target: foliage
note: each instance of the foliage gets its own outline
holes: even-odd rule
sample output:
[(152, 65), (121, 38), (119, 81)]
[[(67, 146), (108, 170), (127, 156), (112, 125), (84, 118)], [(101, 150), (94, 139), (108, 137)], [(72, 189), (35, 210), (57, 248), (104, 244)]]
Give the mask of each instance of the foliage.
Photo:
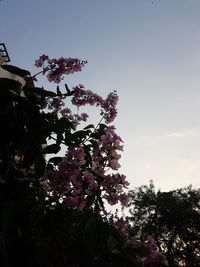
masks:
[[(115, 132), (115, 127), (107, 125), (115, 119), (117, 113), (116, 106), (118, 99), (116, 92), (110, 93), (105, 99), (80, 85), (76, 86), (70, 90), (66, 84), (64, 94), (58, 85), (55, 93), (33, 85), (36, 74), (32, 78), (29, 72), (16, 67), (7, 65), (2, 67), (24, 78), (27, 82), (23, 88), (19, 82), (8, 79), (0, 79), (0, 120), (2, 137), (0, 141), (1, 150), (0, 155), (0, 240), (1, 266), (7, 267), (22, 266), (46, 267), (73, 266), (160, 266), (166, 263), (165, 258), (155, 249), (150, 249), (151, 245), (142, 243), (131, 235), (131, 230), (126, 220), (107, 214), (104, 205), (105, 201), (112, 205), (120, 202), (125, 204), (128, 199), (124, 190), (129, 186), (125, 176), (112, 171), (117, 171), (120, 166), (118, 162), (122, 148), (122, 140)], [(49, 80), (58, 83), (62, 79), (64, 74), (69, 74), (75, 71), (80, 71), (86, 62), (71, 58), (65, 59), (51, 60), (43, 54), (36, 62), (36, 66), (44, 68), (40, 73), (47, 74)], [(78, 109), (87, 104), (100, 107), (101, 120), (97, 126), (89, 125), (80, 130), (76, 130), (80, 123), (86, 121), (89, 115), (85, 113), (73, 113), (65, 103), (67, 98), (71, 98), (71, 102)], [(63, 157), (57, 154), (63, 145), (66, 153)], [(46, 154), (56, 154), (46, 161)], [(43, 66), (45, 61), (48, 66)]]
[(180, 266), (180, 264), (186, 264), (183, 266), (200, 266), (200, 255), (199, 257), (200, 248), (200, 189), (194, 189), (190, 186), (167, 192), (155, 191), (152, 181), (149, 186), (142, 186), (133, 190), (129, 191), (129, 203), (126, 205), (129, 209), (131, 215), (130, 219), (133, 223), (135, 235), (139, 234), (141, 236), (146, 237), (146, 235), (152, 235), (154, 238), (160, 250), (164, 252), (171, 267), (172, 266)]

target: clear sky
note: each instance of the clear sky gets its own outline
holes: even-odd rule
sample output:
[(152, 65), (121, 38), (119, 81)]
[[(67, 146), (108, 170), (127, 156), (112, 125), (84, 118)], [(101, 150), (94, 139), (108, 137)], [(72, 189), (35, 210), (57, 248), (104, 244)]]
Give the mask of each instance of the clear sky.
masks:
[[(34, 67), (34, 60), (44, 53), (52, 57), (77, 57), (88, 60), (88, 64), (81, 73), (66, 77), (65, 81), (70, 87), (80, 83), (104, 96), (112, 90), (117, 90), (120, 97), (119, 114), (115, 124), (118, 132), (125, 142), (124, 151), (122, 155), (120, 172), (126, 174), (133, 187), (148, 183), (150, 179), (153, 179), (157, 189), (168, 190), (192, 184), (196, 187), (200, 187), (200, 28), (200, 0), (56, 0), (0, 0), (0, 41), (6, 44), (13, 65), (29, 69), (33, 74), (37, 71)], [(55, 86), (42, 79), (40, 83), (53, 90)]]

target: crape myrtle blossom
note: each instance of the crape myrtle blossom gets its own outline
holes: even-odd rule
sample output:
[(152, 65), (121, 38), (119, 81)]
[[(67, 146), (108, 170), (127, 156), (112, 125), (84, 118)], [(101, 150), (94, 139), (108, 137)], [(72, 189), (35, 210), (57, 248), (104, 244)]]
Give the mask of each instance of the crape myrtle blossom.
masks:
[(101, 197), (106, 200), (112, 205), (117, 204), (119, 201), (124, 204), (127, 203), (128, 199), (127, 195), (123, 191), (124, 188), (127, 188), (128, 184), (124, 175), (116, 174), (110, 174), (106, 175), (104, 171), (102, 175), (100, 175), (90, 168), (85, 160), (86, 154), (83, 145), (78, 145), (80, 146), (69, 147), (64, 158), (58, 165), (57, 169), (47, 171), (43, 177), (43, 181), (47, 182), (49, 192), (52, 192), (52, 197), (58, 200), (62, 198), (63, 200), (62, 204), (69, 208), (75, 209), (78, 211), (82, 211), (86, 207), (87, 203), (87, 197), (92, 195), (96, 195), (97, 190), (101, 193)]
[(64, 101), (65, 97), (54, 97), (54, 98), (50, 100), (46, 100), (46, 105), (42, 109), (47, 108), (58, 114), (63, 117), (67, 118), (72, 124), (73, 126), (73, 130), (76, 130), (77, 126), (79, 125), (81, 121), (86, 122), (89, 116), (88, 114), (83, 112), (80, 115), (76, 113), (72, 113), (72, 111), (70, 108), (66, 107), (65, 108), (65, 103)]
[[(122, 238), (126, 240), (125, 245), (126, 246), (132, 248), (138, 248), (142, 246), (143, 245), (141, 241), (136, 239), (133, 235), (132, 231), (131, 226), (129, 223), (128, 217), (118, 217), (116, 213), (114, 217), (112, 214), (109, 219), (111, 224), (117, 229)], [(146, 249), (150, 252), (149, 253), (148, 257), (138, 258), (137, 261), (143, 263), (143, 267), (155, 267), (160, 265), (158, 264), (168, 265), (168, 263), (164, 254), (158, 250), (156, 243), (152, 236), (147, 236), (147, 241), (145, 245)]]
[[(113, 127), (107, 127), (104, 131), (104, 133), (97, 142), (98, 146), (90, 151), (90, 162), (86, 161), (86, 156), (88, 157), (85, 152), (85, 145), (81, 145), (72, 147), (69, 147), (63, 159), (58, 165), (57, 169), (53, 170), (47, 171), (43, 178), (48, 183), (49, 189), (57, 199), (62, 198), (63, 200), (63, 205), (81, 211), (87, 206), (87, 197), (96, 194), (97, 190), (101, 193), (101, 198), (106, 200), (109, 204), (114, 205), (120, 202), (125, 205), (128, 200), (128, 196), (123, 190), (127, 188), (129, 184), (123, 174), (115, 173), (117, 174), (107, 174), (108, 169), (117, 170), (119, 166), (117, 166), (120, 155), (116, 152), (123, 149), (121, 138), (114, 132)], [(69, 109), (65, 111), (70, 114), (71, 114)], [(113, 166), (112, 160), (116, 161)]]
[[(117, 171), (120, 167), (119, 160), (121, 156), (119, 152), (123, 150), (122, 140), (115, 132), (114, 126), (108, 126), (98, 139), (94, 139), (90, 135), (87, 139), (87, 144), (69, 146), (65, 156), (55, 169), (47, 171), (43, 177), (48, 187), (49, 192), (52, 192), (52, 197), (63, 200), (63, 205), (81, 211), (87, 206), (87, 197), (96, 194), (97, 190), (101, 193), (101, 198), (106, 200), (109, 204), (114, 205), (120, 202), (124, 204), (128, 202), (128, 195), (122, 191), (129, 185), (124, 175), (106, 173), (110, 170)], [(106, 123), (112, 122), (115, 118), (117, 114), (116, 106), (119, 98), (115, 91), (110, 93), (105, 99), (89, 90), (85, 90), (84, 86), (80, 84), (72, 89), (72, 97), (71, 101), (78, 109), (82, 106), (89, 105), (102, 108), (100, 114)], [(47, 78), (51, 81), (59, 83), (64, 74), (72, 73), (76, 71), (80, 71), (86, 62), (69, 58), (51, 59), (47, 56), (43, 54), (35, 63), (36, 67), (43, 67), (43, 74), (47, 74)], [(66, 95), (63, 94), (46, 100), (46, 107), (54, 112), (60, 117), (65, 117), (72, 123), (74, 132), (81, 121), (87, 121), (88, 117), (88, 113), (74, 114), (70, 108), (65, 106)], [(95, 141), (97, 145), (90, 150), (90, 162), (86, 161), (85, 145), (89, 144), (91, 140)]]
[(81, 84), (78, 85), (80, 86), (73, 87), (74, 93), (74, 95), (71, 101), (73, 105), (77, 106), (78, 107), (84, 106), (88, 104), (92, 106), (102, 106), (100, 105), (104, 102), (103, 101), (102, 97), (95, 93), (94, 94), (91, 90), (87, 90), (83, 89), (86, 88)]
[(128, 222), (128, 219), (123, 217), (119, 218), (118, 219), (117, 215), (115, 215), (115, 221), (113, 223), (114, 227), (118, 230), (120, 234), (123, 238), (128, 239), (129, 237), (130, 226)]
[(57, 113), (62, 111), (62, 109), (65, 105), (64, 98), (60, 97), (55, 97), (49, 100), (46, 100), (46, 104), (48, 109), (52, 110)]
[(72, 111), (68, 108), (64, 108), (66, 109), (62, 109), (60, 112), (62, 116), (63, 117), (67, 118), (72, 124), (73, 126), (73, 130), (76, 130), (77, 127), (80, 123), (82, 121), (86, 122), (89, 116), (87, 113), (81, 113), (80, 115), (76, 114), (72, 114)]
[(86, 61), (80, 60), (76, 58), (64, 58), (62, 57), (58, 59), (50, 59), (47, 55), (43, 55), (38, 58), (40, 59), (35, 60), (35, 66), (41, 68), (42, 66), (43, 70), (42, 73), (47, 76), (48, 81), (51, 82), (59, 83), (63, 80), (64, 76), (64, 75), (71, 74), (75, 72), (79, 72), (81, 71), (83, 66), (88, 62)]
[[(48, 185), (48, 189), (52, 194), (53, 198), (63, 198), (63, 205), (67, 206), (71, 208), (74, 208), (80, 211), (84, 208), (86, 203), (84, 191), (84, 184), (83, 186), (84, 180), (80, 178), (82, 178), (83, 172), (82, 174), (81, 166), (85, 164), (85, 157), (84, 148), (81, 146), (76, 146), (74, 147), (70, 147), (62, 161), (59, 164), (57, 170), (48, 170), (43, 177), (43, 182), (46, 181)], [(89, 187), (89, 182), (88, 185)]]
[[(122, 141), (121, 137), (116, 134), (112, 128), (113, 127), (108, 127), (105, 131), (104, 133), (98, 141), (98, 146), (94, 151), (93, 156), (92, 154), (93, 161), (93, 165), (99, 167), (100, 167), (98, 163), (101, 162), (101, 166), (108, 167), (109, 167), (113, 170), (118, 170), (120, 167), (120, 163), (119, 165), (118, 161), (122, 155), (118, 154), (117, 150), (123, 150), (123, 145), (121, 145)], [(95, 167), (92, 168), (95, 169)]]
[(75, 105), (78, 107), (84, 106), (88, 104), (92, 106), (100, 106), (101, 108), (101, 114), (105, 120), (106, 123), (110, 123), (116, 118), (117, 114), (117, 110), (116, 108), (119, 98), (116, 92), (116, 91), (109, 93), (106, 99), (104, 100), (103, 101), (102, 97), (95, 93), (89, 90), (85, 90), (83, 85), (80, 84), (80, 85), (73, 88), (74, 92), (74, 95), (71, 101), (73, 105)]
[[(108, 123), (112, 122), (115, 118), (117, 114), (117, 110), (116, 107), (118, 99), (116, 92), (112, 93), (110, 93), (104, 101), (101, 97), (89, 90), (83, 90), (83, 85), (80, 85), (73, 88), (74, 92), (74, 94), (71, 100), (72, 104), (76, 106), (78, 108), (87, 104), (94, 106), (92, 105), (94, 105), (102, 107), (101, 112), (102, 118), (106, 121), (104, 122)], [(73, 124), (73, 128), (75, 131), (77, 127), (80, 123), (82, 121), (86, 122), (89, 117), (90, 116), (86, 113), (76, 114), (72, 114), (72, 112), (70, 108), (65, 108), (65, 103), (64, 101), (66, 97), (64, 96), (58, 96), (60, 97), (55, 97), (46, 101), (46, 105), (43, 107), (49, 109), (59, 114), (63, 117), (67, 118)], [(115, 155), (111, 161), (110, 159), (110, 166), (111, 164), (116, 171), (120, 166), (116, 160), (116, 158), (121, 156), (115, 154)]]
[(105, 118), (106, 123), (110, 123), (111, 122), (116, 118), (117, 114), (116, 106), (119, 99), (118, 94), (117, 96), (116, 91), (109, 93), (107, 97), (103, 102), (101, 106), (105, 111), (104, 116), (104, 120)]
[[(85, 90), (83, 85), (80, 84), (79, 86), (73, 87), (73, 96), (71, 100), (72, 104), (76, 106), (78, 109), (82, 106), (89, 105), (94, 106), (101, 107), (101, 112), (100, 114), (107, 124), (111, 123), (117, 115), (117, 111), (116, 107), (119, 98), (115, 91), (110, 93), (104, 101), (100, 95), (96, 94), (89, 90)], [(81, 113), (81, 115), (76, 114), (72, 114), (72, 112), (69, 108), (65, 108), (65, 102), (66, 96), (62, 95), (62, 96), (53, 97), (52, 99), (47, 99), (43, 108), (47, 108), (55, 112), (68, 119), (73, 125), (74, 131), (80, 123), (82, 121), (86, 122), (89, 117), (88, 113)], [(109, 162), (116, 170), (121, 166), (114, 159)]]

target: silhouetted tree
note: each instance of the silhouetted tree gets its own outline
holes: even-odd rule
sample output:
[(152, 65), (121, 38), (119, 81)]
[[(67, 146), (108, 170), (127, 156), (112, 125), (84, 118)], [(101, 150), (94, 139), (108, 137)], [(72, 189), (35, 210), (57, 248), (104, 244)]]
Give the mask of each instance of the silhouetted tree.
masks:
[(129, 191), (129, 202), (127, 206), (131, 215), (130, 220), (133, 225), (133, 230), (137, 236), (137, 234), (146, 238), (147, 235), (152, 235), (156, 241), (159, 248), (161, 250), (165, 253), (170, 266), (179, 266), (183, 264), (182, 266), (200, 266), (200, 189), (194, 189), (191, 185), (187, 187), (174, 190), (167, 192), (155, 191), (154, 183), (150, 180), (150, 186), (143, 185), (133, 190)]

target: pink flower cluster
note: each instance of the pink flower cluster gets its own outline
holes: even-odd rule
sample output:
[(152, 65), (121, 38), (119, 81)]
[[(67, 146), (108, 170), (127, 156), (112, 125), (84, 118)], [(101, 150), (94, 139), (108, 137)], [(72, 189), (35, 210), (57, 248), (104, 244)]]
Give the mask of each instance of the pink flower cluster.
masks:
[(130, 184), (125, 180), (127, 178), (123, 175), (121, 175), (117, 173), (118, 174), (106, 175), (104, 176), (101, 183), (102, 188), (104, 192), (103, 198), (107, 200), (107, 201), (110, 205), (114, 205), (121, 201), (122, 204), (126, 204), (128, 201), (128, 195), (122, 191), (126, 188), (128, 187), (126, 186)]
[(105, 111), (104, 116), (105, 121), (108, 123), (112, 122), (115, 118), (116, 118), (117, 114), (116, 106), (119, 99), (118, 94), (117, 96), (116, 91), (109, 93), (106, 99), (103, 101), (102, 106), (102, 107)]
[(79, 125), (81, 121), (86, 122), (89, 116), (87, 113), (76, 114), (72, 113), (72, 111), (71, 109), (67, 107), (66, 109), (64, 100), (65, 98), (66, 97), (62, 97), (58, 96), (59, 97), (55, 97), (49, 100), (46, 100), (45, 105), (42, 109), (47, 108), (50, 110), (51, 110), (61, 116), (66, 118), (71, 122), (73, 126), (73, 130), (76, 130), (77, 126)]
[(114, 224), (113, 224), (116, 229), (118, 230), (120, 235), (127, 240), (129, 238), (130, 226), (128, 222), (128, 219), (126, 218), (122, 218), (124, 217), (118, 218), (116, 215), (115, 219)]
[(56, 113), (61, 112), (62, 108), (66, 105), (65, 104), (63, 100), (65, 99), (63, 98), (59, 96), (60, 97), (55, 97), (51, 99), (46, 101), (46, 105), (45, 109), (47, 106), (47, 108), (56, 112)]
[[(87, 140), (88, 145), (91, 139), (98, 144), (90, 150), (90, 160), (85, 160), (89, 156), (85, 154), (84, 145), (78, 145), (73, 147), (69, 147), (65, 156), (55, 170), (47, 171), (43, 178), (47, 185), (49, 192), (52, 192), (53, 197), (62, 198), (63, 204), (68, 207), (76, 209), (80, 211), (86, 206), (88, 196), (95, 195), (97, 190), (100, 192), (102, 199), (106, 200), (112, 205), (120, 202), (124, 204), (128, 201), (127, 195), (123, 190), (129, 185), (124, 175), (116, 174), (108, 174), (107, 171), (112, 170), (117, 171), (120, 167), (119, 160), (121, 156), (118, 151), (123, 150), (122, 140), (115, 132), (113, 127), (107, 127), (102, 136), (98, 140), (90, 136)], [(106, 123), (112, 122), (115, 118), (117, 114), (116, 106), (119, 98), (115, 91), (110, 93), (105, 99), (89, 90), (85, 90), (84, 85), (80, 85), (73, 88), (73, 95), (71, 100), (72, 104), (79, 108), (87, 104), (101, 108), (101, 113)], [(48, 80), (59, 83), (65, 74), (72, 73), (76, 71), (80, 71), (86, 62), (71, 58), (49, 59), (48, 56), (44, 55), (35, 61), (35, 66), (43, 68), (43, 74), (47, 74)], [(87, 121), (88, 114), (84, 113), (78, 114), (73, 114), (71, 110), (65, 106), (64, 100), (67, 96), (63, 95), (52, 98), (46, 101), (46, 107), (61, 116), (67, 118), (73, 125), (73, 131), (81, 121)]]
[(84, 208), (86, 204), (84, 188), (86, 184), (87, 188), (94, 187), (91, 183), (92, 177), (87, 175), (88, 174), (83, 172), (81, 167), (85, 164), (85, 154), (83, 146), (76, 146), (74, 147), (70, 147), (62, 161), (58, 164), (58, 169), (53, 171), (51, 170), (46, 172), (43, 178), (43, 180), (47, 182), (50, 191), (53, 192), (53, 197), (58, 198), (63, 198), (63, 205), (76, 209), (80, 211)]
[(118, 162), (121, 156), (117, 151), (123, 149), (123, 146), (121, 144), (122, 140), (114, 131), (110, 126), (105, 131), (98, 142), (98, 147), (94, 151), (92, 155), (92, 169), (94, 173), (101, 177), (101, 181), (100, 183), (101, 187), (104, 192), (103, 198), (107, 200), (109, 204), (114, 205), (118, 203), (119, 201), (124, 204), (128, 202), (128, 195), (123, 192), (124, 188), (127, 188), (129, 184), (127, 181), (125, 176), (118, 173), (114, 174), (105, 174), (109, 169), (116, 170), (120, 169), (120, 165)]
[(73, 87), (74, 93), (72, 100), (71, 99), (72, 104), (78, 107), (83, 106), (87, 105), (85, 104), (100, 106), (103, 101), (102, 97), (95, 93), (89, 90), (85, 90), (83, 85), (81, 84), (78, 85), (80, 86)]
[(118, 162), (121, 156), (117, 151), (119, 150), (119, 151), (123, 150), (122, 140), (120, 136), (117, 135), (111, 127), (108, 127), (105, 131), (104, 133), (98, 141), (98, 148), (95, 149), (92, 158), (93, 156), (93, 161), (94, 167), (93, 167), (98, 174), (98, 169), (101, 170), (105, 168), (105, 167), (109, 167), (113, 170), (117, 170), (120, 168), (120, 164)]
[(101, 198), (107, 200), (108, 203), (112, 205), (116, 204), (120, 202), (124, 204), (128, 202), (128, 195), (122, 191), (130, 184), (127, 181), (125, 176), (118, 173), (114, 174), (106, 174), (106, 169), (110, 168), (114, 170), (118, 170), (118, 159), (120, 158), (116, 150), (122, 150), (121, 139), (112, 129), (108, 128), (105, 133), (99, 141), (99, 146), (95, 149), (91, 150), (91, 162), (85, 161), (89, 154), (85, 154), (84, 145), (69, 147), (65, 156), (58, 166), (57, 170), (52, 171), (47, 171), (43, 178), (47, 183), (49, 188), (49, 192), (53, 192), (54, 197), (63, 199), (63, 205), (81, 211), (86, 205), (88, 196), (95, 195), (97, 191), (101, 193)]
[(61, 115), (69, 120), (73, 125), (73, 130), (76, 130), (77, 127), (80, 123), (82, 121), (86, 122), (89, 116), (87, 113), (81, 113), (80, 115), (76, 114), (73, 114), (71, 110), (72, 109), (66, 108), (65, 108), (60, 111)]
[(64, 77), (64, 75), (70, 74), (81, 71), (83, 66), (88, 62), (86, 61), (82, 61), (76, 58), (64, 58), (62, 57), (58, 59), (50, 59), (47, 55), (43, 55), (38, 58), (40, 59), (35, 60), (35, 66), (38, 67), (42, 67), (43, 69), (43, 74), (46, 74), (47, 72), (47, 78), (49, 82), (51, 82), (60, 83), (61, 81)]
[(102, 108), (101, 113), (102, 114), (107, 124), (111, 122), (115, 119), (117, 115), (117, 111), (116, 106), (119, 99), (119, 98), (115, 91), (110, 93), (104, 101), (103, 98), (97, 94), (89, 90), (85, 90), (83, 85), (80, 84), (80, 85), (73, 88), (74, 90), (74, 95), (72, 99), (72, 104), (78, 106), (76, 107), (85, 106), (86, 104), (99, 106)]
[[(131, 226), (128, 221), (128, 217), (124, 218), (124, 217), (119, 218), (116, 213), (115, 217), (112, 216), (110, 219), (113, 226), (118, 230), (120, 235), (124, 238), (126, 246), (133, 248), (136, 248), (142, 246), (142, 242), (138, 240), (136, 240), (134, 236), (132, 236), (131, 230)], [(160, 264), (168, 265), (168, 263), (165, 256), (162, 252), (158, 251), (156, 243), (151, 235), (147, 237), (147, 241), (146, 248), (147, 248), (149, 252), (149, 256), (147, 257), (141, 258), (137, 257), (138, 262), (142, 262), (145, 267), (154, 267), (159, 265)]]

